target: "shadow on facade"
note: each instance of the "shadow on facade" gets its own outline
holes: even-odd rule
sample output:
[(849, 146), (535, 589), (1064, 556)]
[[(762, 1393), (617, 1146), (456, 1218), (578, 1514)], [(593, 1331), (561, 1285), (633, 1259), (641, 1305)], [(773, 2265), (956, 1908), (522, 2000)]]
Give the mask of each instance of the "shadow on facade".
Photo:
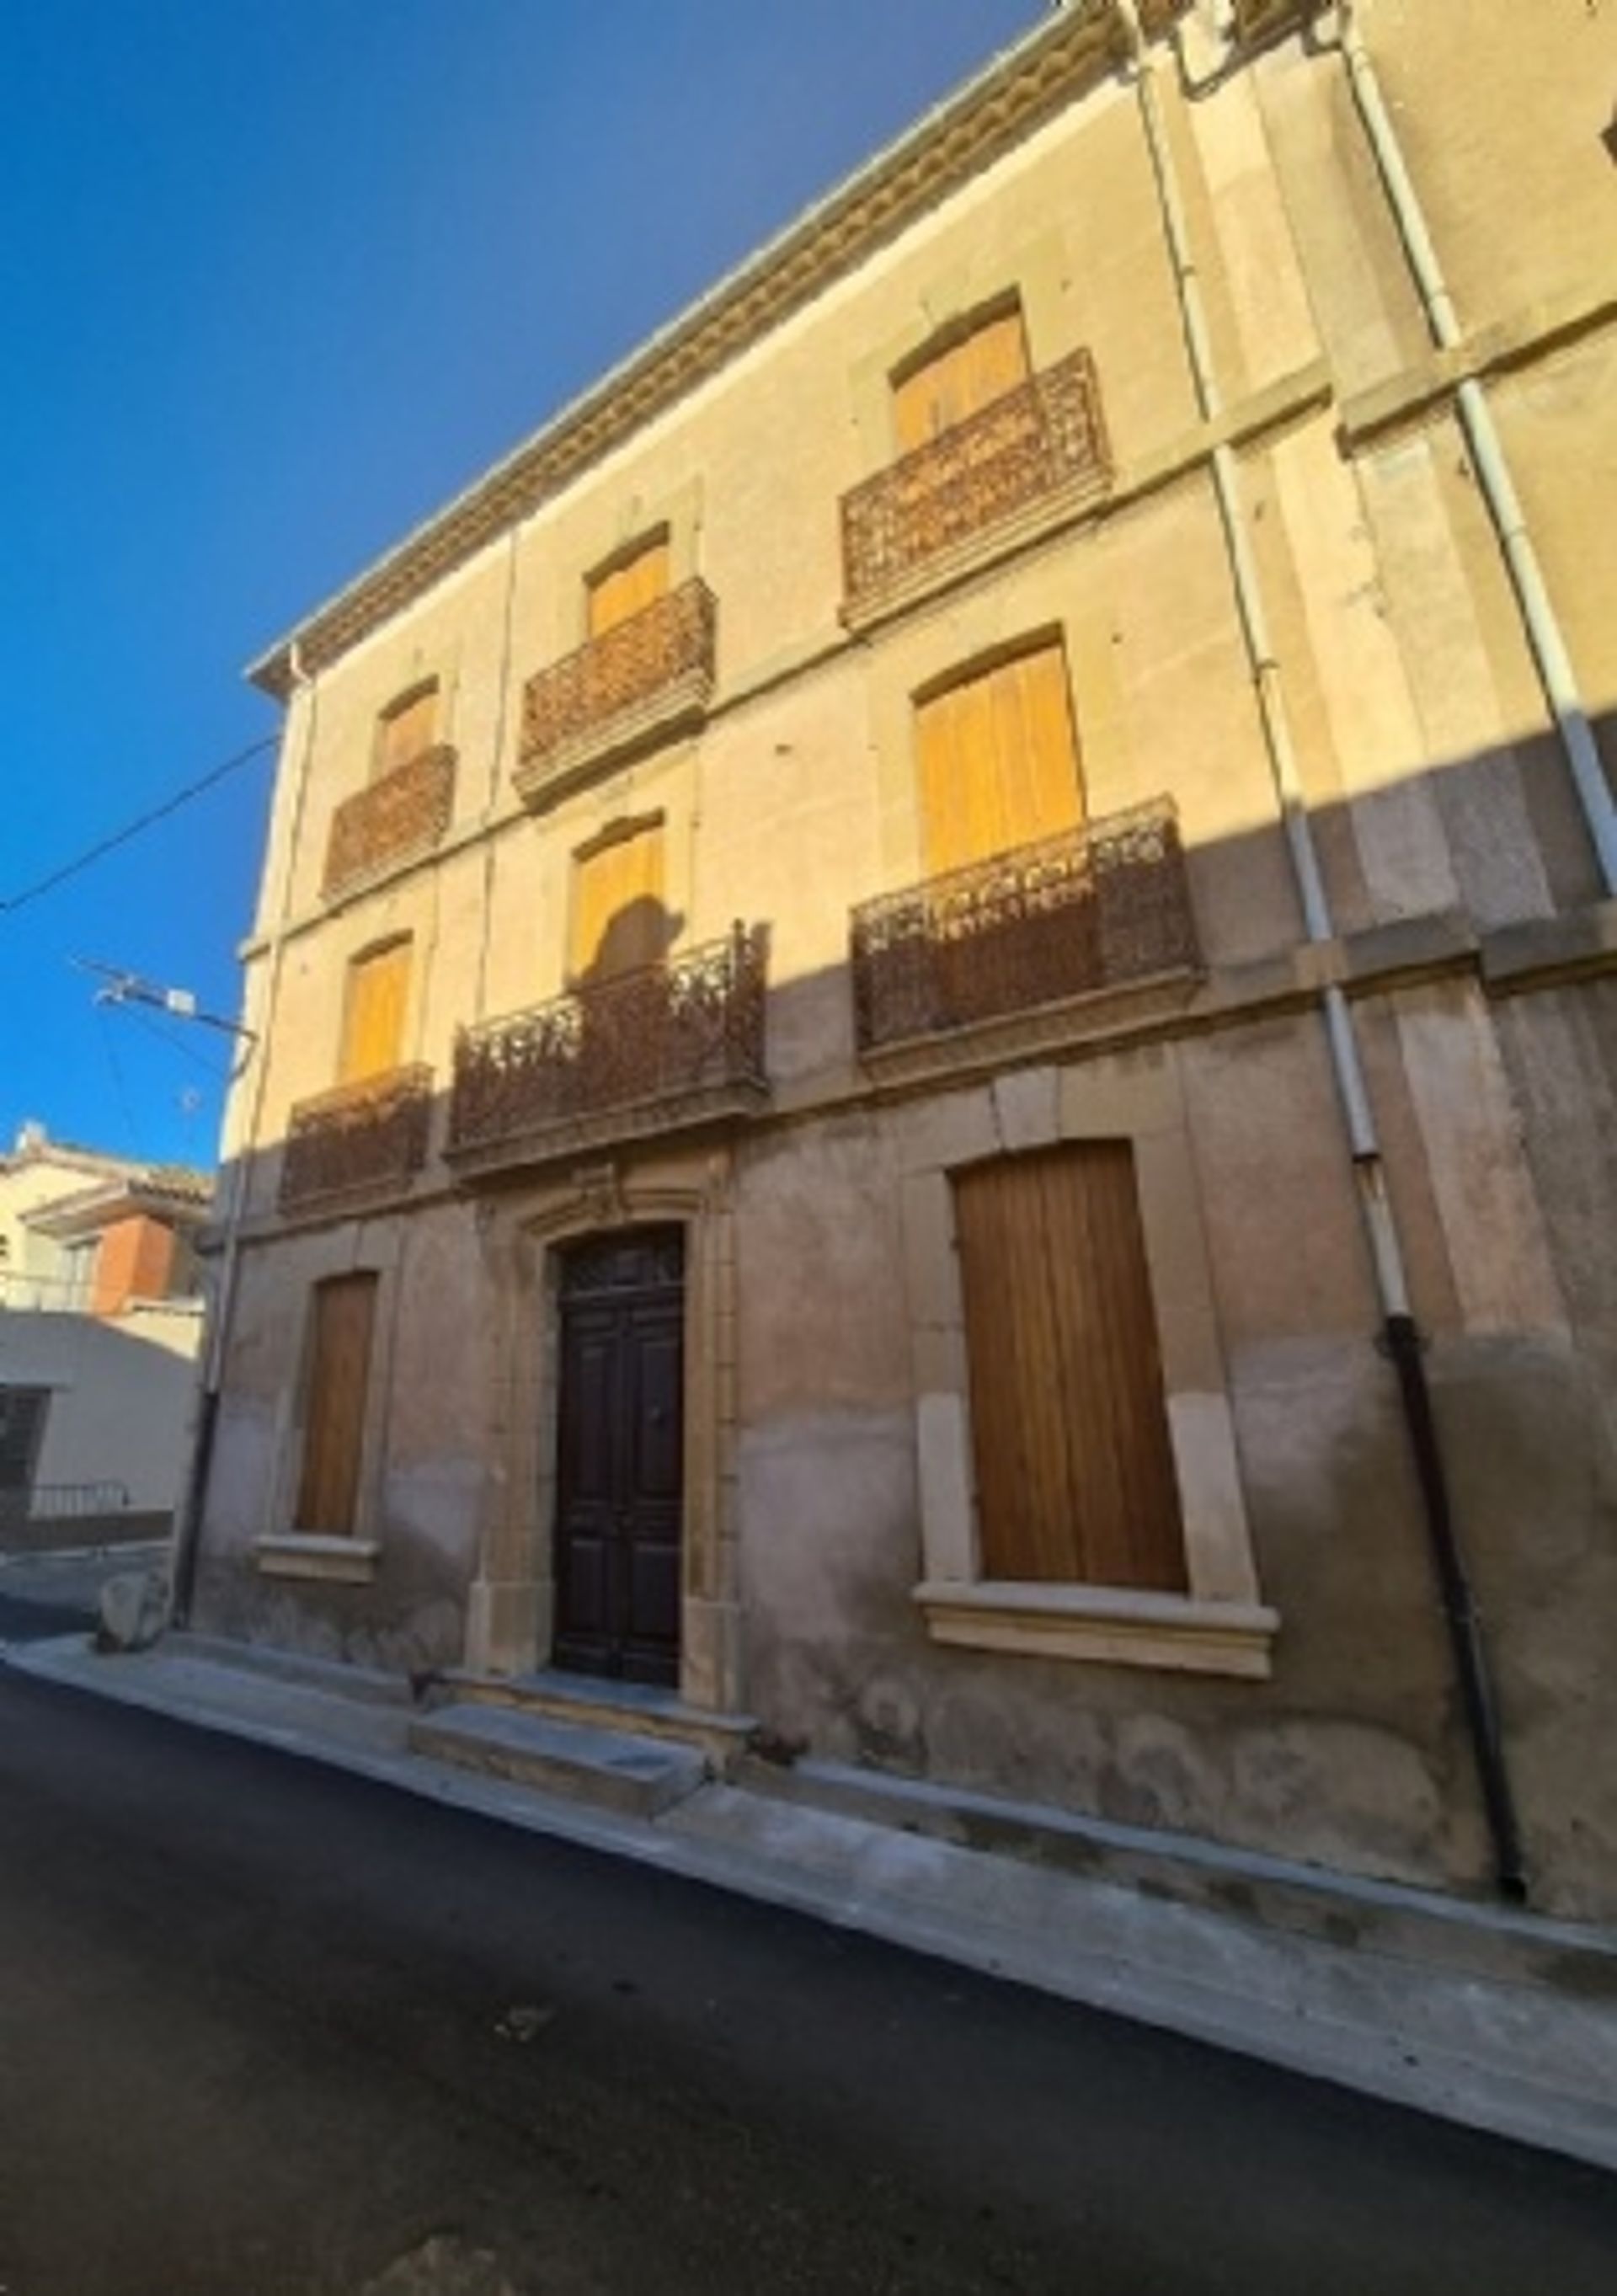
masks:
[[(393, 1263), (400, 1214), (440, 1220), (432, 1249), (475, 1252), (483, 1206), (595, 1190), (604, 1226), (623, 1217), (613, 1174), (674, 1152), (710, 1152), (728, 1170), (738, 1243), (740, 1535), (750, 1539), (748, 1459), (820, 1414), (827, 1497), (792, 1528), (827, 1575), (800, 1615), (774, 1605), (793, 1577), (762, 1560), (751, 1582), (749, 1705), (765, 1724), (841, 1756), (1275, 1846), (1290, 1764), (1305, 1799), (1325, 1768), (1369, 1816), (1348, 1862), (1410, 1878), (1477, 1877), (1489, 1863), (1473, 1765), (1423, 1526), (1420, 1487), (1381, 1325), (1321, 1022), (1321, 983), (1339, 983), (1356, 1011), (1460, 1536), (1488, 1628), (1505, 1738), (1535, 1855), (1552, 1861), (1580, 1821), (1578, 1787), (1617, 1719), (1600, 1653), (1617, 1629), (1616, 1542), (1617, 1235), (1617, 992), (1610, 980), (1611, 920), (1556, 745), (1544, 735), (1417, 775), (1313, 816), (1338, 937), (1307, 950), (1282, 834), (1273, 824), (1183, 849), (1161, 835), (1108, 860), (1104, 818), (1081, 852), (1001, 857), (966, 883), (882, 896), (885, 934), (834, 964), (783, 975), (759, 922), (681, 951), (681, 920), (646, 900), (609, 922), (590, 970), (562, 996), (463, 1032), (449, 1079), (416, 1071), (402, 1101), (387, 1078), (313, 1155), (296, 1130), (253, 1154), (239, 1241), (248, 1263), (287, 1235), (286, 1275), (237, 1296), (218, 1445), (233, 1443), (234, 1365), (247, 1365), (259, 1444), (299, 1440), (306, 1293), (322, 1268)], [(941, 1650), (929, 1644), (909, 1596), (919, 1571), (913, 1453), (851, 1538), (834, 1450), (909, 1421), (914, 1383), (893, 1135), (909, 1110), (1013, 1070), (1054, 1064), (1096, 1077), (1163, 1058), (1178, 1064), (1219, 1328), (1262, 1591), (1284, 1619), (1270, 1681), (1236, 1684)], [(466, 1495), (457, 1560), (425, 1546), (381, 1473), (374, 1585), (275, 1593), (320, 1615), (349, 1655), (376, 1654), (378, 1624), (433, 1611), (412, 1649), (456, 1662), (488, 1495), (503, 1472), (480, 1429), (442, 1465)], [(227, 1525), (216, 1564), (204, 1509), (200, 1588), (213, 1619), (256, 1632), (253, 1596), (218, 1590), (240, 1560), (242, 1526)], [(839, 1319), (891, 1336), (886, 1374), (863, 1406), (829, 1342)], [(1375, 1835), (1379, 1767), (1394, 1800), (1430, 1803), (1418, 1850), (1402, 1817)], [(1071, 1747), (1025, 1759), (1003, 1749), (1061, 1712)], [(795, 1181), (752, 1201), (750, 1168), (797, 1155)], [(457, 1288), (434, 1344), (472, 1343)], [(1124, 1743), (1160, 1733), (1161, 1775)], [(431, 1313), (425, 1290), (398, 1288), (399, 1314)], [(985, 1767), (967, 1749), (973, 1725), (1004, 1758)], [(827, 1140), (856, 1176), (828, 1181)], [(753, 1382), (750, 1346), (781, 1359)], [(783, 1342), (791, 1303), (809, 1338)], [(661, 953), (615, 973), (618, 955)]]

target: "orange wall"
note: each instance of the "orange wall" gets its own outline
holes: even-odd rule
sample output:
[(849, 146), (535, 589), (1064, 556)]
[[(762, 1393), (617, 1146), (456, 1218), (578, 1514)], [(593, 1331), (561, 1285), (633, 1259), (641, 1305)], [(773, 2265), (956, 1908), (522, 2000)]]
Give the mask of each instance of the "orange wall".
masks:
[(96, 1256), (91, 1311), (98, 1315), (116, 1315), (132, 1298), (160, 1299), (168, 1296), (174, 1257), (174, 1235), (168, 1228), (146, 1215), (135, 1215), (109, 1225), (103, 1232)]

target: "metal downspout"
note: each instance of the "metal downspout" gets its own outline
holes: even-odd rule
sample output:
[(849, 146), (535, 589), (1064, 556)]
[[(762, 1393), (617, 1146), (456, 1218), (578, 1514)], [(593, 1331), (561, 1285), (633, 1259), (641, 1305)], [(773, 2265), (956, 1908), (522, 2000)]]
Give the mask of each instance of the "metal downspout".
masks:
[[(1323, 1010), (1331, 1064), (1348, 1141), (1356, 1191), (1383, 1315), (1384, 1341), (1397, 1377), (1465, 1720), (1493, 1845), (1496, 1882), (1502, 1895), (1519, 1903), (1527, 1894), (1518, 1830), (1480, 1624), (1456, 1529), (1425, 1374), (1422, 1340), (1411, 1311), (1404, 1259), (1386, 1186), (1384, 1168), (1351, 1011), (1339, 985), (1323, 991)], [(1282, 669), (1272, 644), (1259, 571), (1247, 534), (1238, 459), (1227, 441), (1211, 451), (1213, 481), (1273, 780), (1308, 939), (1321, 944), (1336, 937), (1286, 709)], [(1136, 0), (1114, 0), (1128, 37), (1137, 96), (1158, 193), (1195, 391), (1203, 419), (1215, 422), (1222, 405), (1185, 211), (1155, 85), (1156, 66), (1142, 34)]]
[(318, 701), (316, 679), (305, 673), (295, 642), (289, 660), (292, 678), (310, 697), (297, 794), (286, 850), (286, 871), (280, 916), (272, 951), (263, 1024), (233, 1083), (245, 1083), (246, 1067), (255, 1056), (259, 1067), (232, 1172), (219, 1282), (209, 1324), (191, 1461), (183, 1507), (176, 1518), (170, 1580), (170, 1623), (184, 1628), (190, 1620), (230, 1328), (234, 1315), (248, 1169), (257, 1148), (263, 1113), (268, 1067), (268, 1048), (279, 995), (296, 856), (310, 774)]
[[(1457, 411), (1481, 488), (1498, 535), (1543, 687), (1559, 735), (1608, 896), (1617, 892), (1617, 807), (1486, 393), (1474, 376), (1457, 386)], [(1462, 339), (1455, 306), (1360, 29), (1354, 0), (1339, 0), (1340, 40), (1354, 101), (1383, 183), (1433, 340), (1440, 348), (1453, 348)]]

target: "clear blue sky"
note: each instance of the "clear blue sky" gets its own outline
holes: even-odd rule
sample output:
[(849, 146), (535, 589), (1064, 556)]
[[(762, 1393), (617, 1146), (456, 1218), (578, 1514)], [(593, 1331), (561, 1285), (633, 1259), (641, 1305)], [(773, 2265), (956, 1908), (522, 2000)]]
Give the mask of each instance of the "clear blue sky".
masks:
[[(276, 709), (241, 682), (244, 662), (846, 172), (1046, 13), (1044, 0), (55, 0), (9, 11), (0, 95), (0, 280), (5, 315), (0, 366), (0, 630), (8, 753), (0, 899), (7, 899), (276, 725)], [(74, 955), (124, 965), (234, 1014), (239, 989), (234, 951), (250, 915), (272, 761), (267, 756), (67, 886), (0, 918), (0, 1148), (27, 1115), (61, 1136), (159, 1158), (213, 1160), (227, 1042), (155, 1015), (97, 1004)]]

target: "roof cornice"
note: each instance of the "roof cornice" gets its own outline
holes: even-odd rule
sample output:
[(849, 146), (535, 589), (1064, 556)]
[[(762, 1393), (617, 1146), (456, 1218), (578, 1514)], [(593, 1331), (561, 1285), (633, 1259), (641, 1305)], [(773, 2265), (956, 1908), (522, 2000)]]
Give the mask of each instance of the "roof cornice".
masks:
[(1127, 53), (1127, 39), (1112, 0), (1072, 0), (812, 208), (253, 662), (246, 674), (259, 688), (284, 701), (298, 676), (321, 670), (851, 270), (890, 239), (1099, 81)]
[(144, 1212), (178, 1227), (199, 1226), (209, 1218), (213, 1189), (206, 1175), (176, 1170), (157, 1170), (132, 1177), (116, 1177), (35, 1207), (21, 1215), (22, 1225), (48, 1236), (61, 1238), (94, 1233), (119, 1219)]

